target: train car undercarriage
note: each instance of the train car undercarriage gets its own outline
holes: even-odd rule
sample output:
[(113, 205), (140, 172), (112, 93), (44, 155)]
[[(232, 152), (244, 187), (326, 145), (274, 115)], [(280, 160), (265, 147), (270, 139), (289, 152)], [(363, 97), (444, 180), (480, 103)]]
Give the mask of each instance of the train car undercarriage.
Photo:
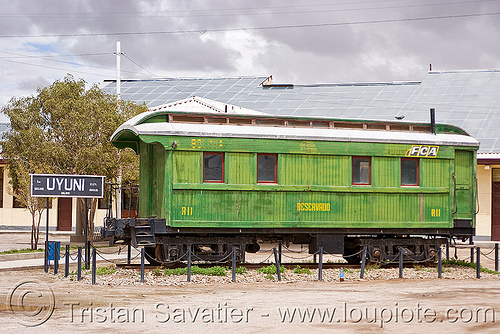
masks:
[(281, 242), (286, 245), (291, 244), (308, 244), (310, 254), (316, 254), (321, 248), (324, 254), (341, 254), (350, 265), (360, 263), (363, 247), (367, 248), (367, 261), (376, 263), (396, 261), (402, 248), (405, 262), (419, 262), (434, 261), (441, 246), (446, 244), (447, 238), (456, 237), (468, 238), (473, 235), (473, 229), (439, 229), (411, 230), (403, 229), (355, 231), (340, 229), (274, 229), (226, 229), (176, 228), (166, 227), (165, 220), (152, 218), (144, 219), (126, 218), (122, 219), (106, 218), (101, 237), (109, 240), (110, 244), (119, 243), (131, 244), (135, 247), (144, 247), (147, 259), (150, 263), (158, 265), (187, 261), (190, 255), (193, 262), (227, 263), (232, 260), (233, 248), (236, 253), (236, 260), (241, 263), (245, 261), (245, 253), (257, 253), (262, 242)]

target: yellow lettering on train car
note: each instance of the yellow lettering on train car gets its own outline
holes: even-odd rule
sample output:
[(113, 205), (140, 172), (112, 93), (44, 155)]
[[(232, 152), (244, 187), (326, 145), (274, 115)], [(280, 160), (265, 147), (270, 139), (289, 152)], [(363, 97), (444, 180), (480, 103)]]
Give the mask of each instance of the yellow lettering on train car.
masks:
[(185, 206), (181, 207), (181, 215), (185, 215), (190, 216), (193, 214), (193, 208), (191, 207), (183, 207)]
[(406, 151), (405, 156), (408, 157), (431, 158), (436, 158), (439, 150), (439, 146), (437, 146), (413, 145), (411, 148)]
[(441, 217), (441, 210), (439, 209), (431, 209), (431, 217)]
[(223, 143), (222, 139), (191, 139), (191, 148), (196, 149), (218, 149), (223, 148)]
[(301, 202), (297, 203), (297, 211), (330, 211), (331, 207), (330, 203), (299, 203)]

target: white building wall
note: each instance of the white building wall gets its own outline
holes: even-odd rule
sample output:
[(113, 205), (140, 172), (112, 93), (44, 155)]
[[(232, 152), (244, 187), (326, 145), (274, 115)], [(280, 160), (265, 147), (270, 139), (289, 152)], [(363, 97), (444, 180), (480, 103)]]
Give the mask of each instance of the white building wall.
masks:
[(500, 166), (478, 165), (477, 169), (478, 187), (478, 195), (479, 211), (476, 217), (476, 239), (489, 240), (491, 239), (491, 221), (492, 199), (492, 168)]

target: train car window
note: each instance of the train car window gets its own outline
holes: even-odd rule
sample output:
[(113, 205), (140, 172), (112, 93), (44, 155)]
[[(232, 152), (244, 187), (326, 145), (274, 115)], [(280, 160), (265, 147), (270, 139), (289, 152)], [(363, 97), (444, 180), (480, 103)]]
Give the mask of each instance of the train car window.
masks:
[(352, 185), (371, 185), (371, 157), (352, 157)]
[(415, 186), (419, 185), (419, 160), (412, 158), (401, 158), (401, 185)]
[(277, 183), (277, 154), (257, 154), (257, 181), (260, 183)]
[(203, 172), (204, 182), (217, 182), (221, 183), (224, 182), (224, 153), (204, 153), (204, 167)]

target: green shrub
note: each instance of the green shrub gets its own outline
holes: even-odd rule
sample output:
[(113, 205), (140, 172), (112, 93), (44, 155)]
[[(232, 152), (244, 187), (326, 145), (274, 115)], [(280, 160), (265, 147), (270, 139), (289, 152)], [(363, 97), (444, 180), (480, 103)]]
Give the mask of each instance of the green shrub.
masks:
[[(268, 266), (259, 268), (257, 271), (257, 272), (265, 274), (276, 274), (277, 270), (275, 265), (270, 265)], [(282, 273), (286, 270), (284, 266), (282, 264), (280, 267), (280, 272)]]
[(247, 271), (245, 267), (237, 267), (236, 270), (236, 274), (245, 274)]
[(162, 271), (163, 269), (159, 267), (155, 267), (157, 268), (154, 268), (152, 272), (154, 276), (161, 276), (165, 273)]
[(378, 263), (370, 263), (365, 266), (365, 270), (371, 270), (380, 269), (381, 265)]
[[(226, 268), (220, 266), (216, 266), (207, 268), (203, 268), (196, 266), (192, 266), (191, 269), (191, 274), (194, 275), (220, 276), (226, 276)], [(170, 268), (165, 269), (164, 274), (165, 275), (169, 276), (174, 275), (187, 275), (187, 267), (183, 267), (185, 268), (181, 268), (169, 269)]]
[(301, 268), (298, 264), (297, 266), (294, 270), (294, 273), (297, 274), (312, 274), (309, 268)]
[[(111, 267), (100, 267), (96, 269), (96, 275), (99, 275), (97, 276), (112, 274), (116, 272), (116, 268), (113, 266), (109, 266)], [(90, 272), (91, 274), (91, 271)]]
[[(450, 266), (452, 265), (468, 267), (475, 269), (477, 269), (477, 264), (475, 263), (468, 262), (464, 260), (458, 260), (453, 259), (449, 260), (443, 260), (441, 264)], [(500, 272), (488, 269), (481, 266), (479, 271), (492, 274), (500, 274)]]

